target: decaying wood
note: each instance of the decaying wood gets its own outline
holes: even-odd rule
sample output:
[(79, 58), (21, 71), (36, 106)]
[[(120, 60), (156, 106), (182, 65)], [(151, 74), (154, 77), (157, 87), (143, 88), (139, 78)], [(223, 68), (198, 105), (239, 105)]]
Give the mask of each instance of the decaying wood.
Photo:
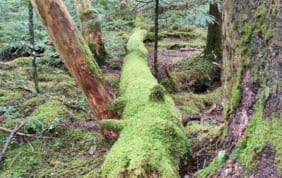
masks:
[(186, 116), (186, 117), (181, 120), (183, 121), (181, 121), (183, 126), (186, 126), (189, 121), (201, 121), (202, 117), (202, 115), (190, 115)]
[(113, 118), (114, 114), (106, 109), (106, 104), (111, 102), (112, 98), (105, 88), (103, 79), (102, 74), (96, 62), (94, 61), (90, 50), (69, 14), (63, 2), (64, 1), (50, 0), (32, 0), (32, 5), (39, 15), (43, 24), (45, 27), (52, 41), (57, 52), (59, 53), (62, 60), (69, 71), (76, 81), (78, 85), (86, 97), (89, 104), (92, 110), (98, 119)]

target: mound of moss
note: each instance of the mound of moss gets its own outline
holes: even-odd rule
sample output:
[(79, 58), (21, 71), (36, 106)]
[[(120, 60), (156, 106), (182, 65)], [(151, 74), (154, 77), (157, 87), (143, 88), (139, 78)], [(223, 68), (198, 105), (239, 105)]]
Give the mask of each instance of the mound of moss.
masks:
[[(109, 152), (102, 167), (102, 172), (105, 177), (118, 177), (122, 176), (129, 177), (149, 177), (154, 175), (160, 177), (179, 177), (179, 163), (190, 153), (189, 146), (184, 130), (181, 124), (172, 99), (165, 94), (163, 88), (158, 87), (157, 81), (151, 74), (146, 57), (147, 51), (142, 41), (146, 37), (146, 32), (137, 28), (129, 40), (127, 48), (129, 52), (125, 59), (122, 71), (120, 90), (121, 95), (126, 99), (126, 105), (122, 114), (122, 121), (126, 121), (123, 126), (118, 139)], [(150, 100), (150, 96), (154, 98)]]

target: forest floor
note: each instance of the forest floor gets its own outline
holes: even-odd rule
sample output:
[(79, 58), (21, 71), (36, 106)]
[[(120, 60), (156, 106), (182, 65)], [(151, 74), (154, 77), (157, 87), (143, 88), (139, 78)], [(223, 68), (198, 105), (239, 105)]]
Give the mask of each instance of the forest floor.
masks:
[[(25, 123), (20, 132), (34, 136), (15, 136), (7, 151), (5, 161), (0, 164), (0, 177), (81, 177), (82, 175), (92, 177), (98, 176), (100, 167), (109, 148), (113, 141), (105, 139), (100, 133), (99, 125), (89, 108), (84, 97), (71, 77), (64, 67), (60, 60), (51, 59), (46, 57), (41, 57), (37, 59), (38, 66), (40, 94), (35, 93), (31, 76), (31, 61), (29, 57), (15, 59), (10, 61), (0, 61), (0, 126), (6, 128), (13, 129), (17, 123)], [(192, 144), (193, 155), (183, 167), (180, 174), (194, 177), (196, 172), (206, 167), (218, 151), (218, 145), (223, 128), (222, 108), (220, 99), (221, 89), (218, 82), (214, 82), (212, 78), (213, 66), (209, 63), (200, 64), (200, 58), (201, 50), (185, 51), (181, 52), (180, 48), (188, 47), (202, 49), (204, 45), (204, 39), (196, 39), (192, 42), (182, 44), (185, 39), (175, 38), (163, 38), (160, 42), (159, 58), (160, 76), (164, 81), (167, 77), (163, 67), (167, 66), (172, 76), (179, 84), (179, 90), (170, 94), (173, 98), (183, 119), (196, 115), (197, 120), (187, 120), (185, 128), (188, 138)], [(113, 90), (114, 94), (118, 94), (118, 87), (122, 58), (112, 59), (116, 62), (102, 68), (104, 75)], [(10, 133), (0, 131), (0, 149), (4, 145)], [(152, 65), (153, 52), (149, 52), (148, 58)], [(197, 90), (198, 86), (205, 89)], [(152, 44), (148, 43), (149, 49)]]

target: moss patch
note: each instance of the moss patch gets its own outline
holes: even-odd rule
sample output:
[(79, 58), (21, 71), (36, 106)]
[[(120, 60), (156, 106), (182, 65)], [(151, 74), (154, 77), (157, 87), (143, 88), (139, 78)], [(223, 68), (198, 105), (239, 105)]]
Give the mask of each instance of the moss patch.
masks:
[(275, 165), (277, 169), (281, 175), (282, 165), (282, 137), (281, 130), (282, 120), (281, 113), (279, 118), (275, 118), (272, 120), (268, 120), (264, 118), (263, 111), (263, 97), (262, 95), (256, 104), (255, 109), (255, 114), (250, 122), (248, 127), (246, 131), (245, 138), (241, 142), (239, 147), (240, 151), (239, 159), (243, 166), (249, 170), (256, 170), (255, 159), (256, 161), (256, 155), (264, 148), (267, 143), (271, 143), (275, 150)]

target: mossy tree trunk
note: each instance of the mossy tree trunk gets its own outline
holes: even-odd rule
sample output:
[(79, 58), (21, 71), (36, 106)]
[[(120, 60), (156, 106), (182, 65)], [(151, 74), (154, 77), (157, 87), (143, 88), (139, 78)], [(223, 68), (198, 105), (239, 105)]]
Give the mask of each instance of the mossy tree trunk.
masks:
[(51, 38), (56, 50), (60, 55), (65, 65), (85, 95), (90, 106), (94, 113), (98, 119), (111, 118), (113, 117), (113, 113), (107, 110), (106, 109), (106, 104), (111, 102), (111, 97), (108, 93), (104, 86), (102, 74), (97, 64), (93, 58), (90, 50), (79, 31), (72, 20), (65, 6), (62, 1), (52, 0), (31, 0), (32, 4), (35, 9), (39, 15), (48, 33)]
[(227, 159), (231, 160), (215, 172), (211, 173), (217, 175), (214, 177), (228, 177), (235, 176), (243, 177), (242, 175), (249, 177), (281, 177), (282, 169), (282, 137), (281, 133), (282, 127), (282, 32), (282, 4), (281, 0), (266, 1), (242, 0), (225, 0), (223, 10), (223, 77), (223, 99), (225, 110), (225, 116), (227, 128), (226, 137), (223, 142), (223, 147), (227, 152)]
[(219, 3), (213, 2), (214, 3), (210, 3), (209, 10), (209, 14), (215, 18), (215, 22), (208, 25), (208, 31), (206, 47), (204, 51), (205, 55), (217, 62), (221, 64), (222, 58), (222, 40), (221, 36), (222, 22), (222, 12), (220, 12), (219, 7)]
[(97, 11), (92, 7), (91, 2), (90, 0), (76, 0), (77, 7), (77, 11), (80, 19), (81, 24), (80, 22), (81, 31), (83, 35), (84, 38), (88, 44), (92, 53), (97, 61), (98, 64), (101, 65), (105, 64), (106, 53), (104, 45), (102, 38), (102, 34), (101, 27), (98, 16)]
[(114, 178), (121, 177), (155, 177), (172, 178), (179, 177), (179, 163), (190, 153), (188, 141), (179, 118), (173, 101), (166, 93), (164, 88), (158, 84), (157, 80), (152, 75), (149, 68), (147, 58), (147, 51), (143, 43), (143, 41), (146, 35), (146, 31), (136, 28), (129, 40), (127, 45), (128, 53), (124, 61), (121, 78), (120, 87), (120, 92), (124, 102), (125, 106), (123, 111), (121, 120), (102, 120), (102, 128), (110, 130), (115, 130), (119, 132), (119, 137), (107, 155), (102, 167), (102, 172), (104, 177)]

